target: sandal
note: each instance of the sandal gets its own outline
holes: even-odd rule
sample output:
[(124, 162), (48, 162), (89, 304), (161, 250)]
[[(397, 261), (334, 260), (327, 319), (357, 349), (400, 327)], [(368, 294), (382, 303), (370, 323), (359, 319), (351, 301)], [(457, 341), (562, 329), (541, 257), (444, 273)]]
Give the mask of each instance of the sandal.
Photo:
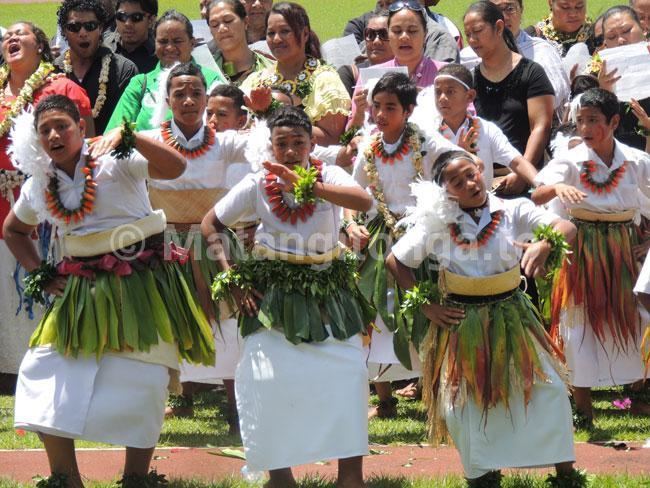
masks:
[(466, 479), (467, 487), (470, 488), (499, 488), (501, 485), (501, 481), (503, 477), (500, 471), (496, 470), (497, 471), (491, 471), (482, 476), (478, 478), (472, 479)]
[(35, 477), (36, 483), (36, 488), (68, 488), (68, 476), (64, 474), (53, 474), (46, 478), (39, 477)]
[(116, 483), (122, 488), (160, 488), (169, 486), (164, 474), (158, 474), (154, 468), (146, 475), (137, 475), (135, 474), (123, 475), (121, 480)]
[(555, 475), (549, 474), (545, 481), (548, 486), (555, 488), (582, 488), (588, 486), (588, 478), (584, 470), (574, 470), (569, 473), (559, 473)]

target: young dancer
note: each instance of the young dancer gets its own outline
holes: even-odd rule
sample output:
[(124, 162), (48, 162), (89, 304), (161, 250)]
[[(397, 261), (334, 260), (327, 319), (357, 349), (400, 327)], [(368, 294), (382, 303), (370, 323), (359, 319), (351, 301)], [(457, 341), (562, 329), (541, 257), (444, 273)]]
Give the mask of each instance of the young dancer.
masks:
[(410, 344), (419, 345), (427, 327), (426, 321), (419, 316), (415, 323), (406, 323), (394, 314), (399, 307), (402, 292), (388, 285), (384, 262), (384, 257), (403, 232), (395, 226), (396, 222), (414, 201), (409, 185), (420, 178), (430, 178), (433, 163), (438, 155), (445, 151), (458, 148), (438, 134), (426, 134), (408, 120), (416, 104), (417, 88), (406, 75), (391, 73), (380, 78), (372, 93), (372, 114), (379, 131), (376, 135), (366, 136), (359, 145), (359, 152), (353, 172), (354, 179), (373, 196), (374, 204), (367, 223), (351, 210), (345, 210), (345, 229), (353, 248), (364, 251), (360, 287), (367, 299), (377, 308), (376, 329), (372, 334), (368, 358), (370, 377), (374, 382), (380, 404), (369, 411), (369, 416), (392, 417), (396, 415), (397, 399), (392, 396), (390, 381), (419, 377), (419, 361), (415, 350)]
[[(569, 215), (578, 228), (578, 235), (570, 261), (565, 263), (554, 284), (552, 298), (552, 320), (553, 334), (564, 349), (576, 408), (583, 417), (584, 426), (590, 426), (593, 418), (590, 389), (594, 387), (633, 384), (644, 378), (644, 367), (639, 348), (646, 321), (642, 321), (638, 304), (633, 292), (639, 269), (632, 250), (638, 242), (640, 213), (648, 214), (647, 199), (640, 197), (650, 195), (650, 159), (647, 154), (623, 144), (613, 137), (620, 118), (616, 96), (605, 90), (594, 88), (582, 93), (577, 110), (576, 121), (578, 133), (583, 142), (550, 162), (535, 178), (541, 184), (531, 196), (537, 204), (550, 202), (551, 208), (562, 215)], [(649, 413), (648, 405), (634, 401), (632, 407), (633, 411)]]
[[(213, 246), (211, 250), (223, 272), (212, 285), (216, 298), (231, 295), (241, 312), (239, 323), (244, 342), (242, 357), (236, 370), (236, 391), (241, 430), (248, 465), (253, 471), (269, 470), (272, 488), (296, 486), (290, 467), (325, 459), (339, 458), (338, 487), (363, 488), (362, 458), (367, 452), (367, 370), (364, 362), (361, 335), (374, 316), (374, 311), (366, 305), (355, 283), (356, 261), (351, 254), (342, 252), (338, 244), (340, 207), (367, 211), (372, 199), (340, 168), (324, 165), (309, 156), (314, 144), (309, 117), (297, 107), (281, 107), (266, 121), (271, 132), (272, 162), (264, 161), (264, 170), (242, 179), (205, 217), (202, 224), (203, 235)], [(223, 230), (251, 212), (261, 219), (251, 257), (234, 264), (223, 251)]]
[[(161, 428), (168, 391), (178, 385), (178, 358), (209, 364), (215, 362), (212, 332), (189, 289), (178, 262), (186, 258), (177, 247), (164, 245), (165, 215), (152, 210), (147, 194), (146, 179), (176, 179), (185, 169), (185, 159), (170, 147), (124, 129), (110, 132), (90, 149), (84, 142), (84, 124), (74, 103), (65, 96), (53, 95), (38, 103), (31, 127), (28, 113), (12, 132), (15, 165), (31, 176), (5, 222), (4, 236), (13, 254), (32, 275), (26, 287), (41, 300), (43, 291), (56, 297), (30, 340), (30, 347), (21, 364), (16, 394), (15, 427), (37, 432), (44, 443), (53, 477), (47, 486), (83, 487), (75, 457), (74, 438), (127, 446), (123, 486), (138, 487), (154, 481), (145, 479)], [(41, 262), (31, 239), (34, 227), (45, 219), (58, 227), (64, 258), (57, 266)], [(120, 160), (105, 153), (117, 147), (126, 150), (133, 145), (136, 151)]]
[[(421, 291), (427, 284), (416, 279), (414, 272), (431, 255), (439, 262), (439, 298), (411, 292), (411, 304), (417, 296), (428, 299), (419, 308), (432, 323), (425, 350), (423, 395), (428, 408), (432, 440), (438, 444), (448, 431), (459, 451), (469, 486), (499, 486), (500, 468), (556, 465), (557, 477), (551, 477), (554, 486), (564, 486), (563, 479), (584, 482), (572, 468), (574, 455), (570, 408), (567, 389), (559, 374), (561, 367), (537, 312), (525, 293), (520, 290), (520, 264), (528, 277), (544, 275), (547, 258), (567, 238), (575, 234), (575, 226), (525, 199), (503, 200), (488, 194), (481, 172), (469, 153), (454, 150), (444, 154), (435, 162), (433, 179), (435, 183), (425, 182), (413, 186), (418, 200), (415, 212), (407, 219), (412, 226), (395, 245), (387, 259), (387, 267), (404, 290), (409, 290), (418, 284)], [(539, 238), (528, 244), (523, 244), (536, 230)]]

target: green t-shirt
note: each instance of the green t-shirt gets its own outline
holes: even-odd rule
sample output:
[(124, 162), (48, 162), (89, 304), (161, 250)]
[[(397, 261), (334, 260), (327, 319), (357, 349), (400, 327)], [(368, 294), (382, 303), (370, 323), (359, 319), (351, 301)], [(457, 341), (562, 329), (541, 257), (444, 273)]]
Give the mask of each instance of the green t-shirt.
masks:
[[(154, 129), (151, 123), (153, 112), (158, 104), (159, 90), (158, 80), (162, 70), (159, 62), (153, 70), (145, 74), (140, 74), (132, 78), (121, 97), (108, 123), (106, 132), (121, 125), (124, 117), (131, 122), (136, 122), (136, 131)], [(214, 83), (227, 83), (222, 73), (199, 67), (205, 78), (209, 90)], [(172, 115), (171, 110), (168, 110), (165, 120), (171, 119)]]

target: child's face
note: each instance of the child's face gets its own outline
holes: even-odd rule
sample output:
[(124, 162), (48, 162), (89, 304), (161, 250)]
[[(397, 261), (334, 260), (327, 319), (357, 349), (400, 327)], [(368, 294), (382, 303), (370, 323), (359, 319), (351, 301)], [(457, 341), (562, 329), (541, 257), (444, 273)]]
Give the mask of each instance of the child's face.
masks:
[(457, 201), (461, 208), (472, 208), (479, 207), (485, 203), (487, 196), (486, 186), (481, 173), (477, 165), (464, 158), (454, 160), (447, 166), (443, 172), (443, 180), (448, 194)]
[(272, 129), (271, 138), (272, 152), (274, 157), (277, 162), (291, 168), (296, 165), (305, 167), (309, 159), (310, 154), (314, 146), (312, 139), (304, 129), (296, 127), (279, 126)]
[(172, 111), (175, 122), (181, 126), (190, 127), (199, 126), (202, 122), (202, 118), (205, 111), (207, 100), (205, 87), (199, 78), (195, 76), (188, 76), (184, 75), (175, 77), (172, 79), (169, 91), (168, 100), (169, 105)]
[(225, 96), (213, 96), (208, 99), (206, 114), (208, 125), (217, 132), (222, 132), (228, 130), (239, 130), (245, 126), (247, 118), (245, 113), (243, 113), (241, 108), (235, 107), (235, 103), (233, 99)]
[(592, 107), (582, 107), (577, 111), (576, 122), (577, 130), (579, 135), (588, 147), (597, 151), (602, 148), (605, 149), (610, 148), (614, 132), (619, 122), (620, 118), (618, 114), (614, 115), (608, 123), (605, 116), (598, 108)]
[(404, 109), (396, 95), (392, 93), (384, 92), (379, 92), (373, 97), (371, 110), (372, 116), (379, 130), (386, 136), (399, 136), (403, 130), (412, 111), (412, 106), (408, 109)]
[(37, 126), (37, 131), (41, 145), (53, 162), (59, 166), (67, 164), (75, 164), (83, 145), (85, 130), (85, 124), (83, 120), (75, 122), (73, 118), (65, 112), (58, 110), (49, 110), (40, 114)]
[(465, 116), (469, 103), (473, 101), (474, 95), (474, 90), (468, 90), (456, 81), (450, 79), (442, 78), (434, 81), (436, 104), (438, 111), (443, 118), (450, 118), (461, 114)]

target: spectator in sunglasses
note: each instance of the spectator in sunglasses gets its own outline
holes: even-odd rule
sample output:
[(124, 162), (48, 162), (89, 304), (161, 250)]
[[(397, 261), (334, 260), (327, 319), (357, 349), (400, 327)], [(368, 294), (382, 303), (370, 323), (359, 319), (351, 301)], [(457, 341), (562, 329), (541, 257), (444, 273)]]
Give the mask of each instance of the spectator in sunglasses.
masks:
[(378, 0), (374, 11), (368, 12), (356, 18), (349, 21), (345, 27), (343, 36), (353, 34), (363, 51), (365, 46), (364, 43), (365, 29), (370, 18), (373, 14), (388, 8), (393, 5), (403, 5), (410, 4), (412, 8), (422, 10), (426, 25), (426, 34), (424, 46), (426, 56), (432, 59), (448, 62), (457, 62), (459, 58), (459, 48), (454, 38), (445, 27), (445, 25), (439, 23), (431, 16), (429, 11), (425, 9), (424, 4), (430, 2), (430, 0), (413, 0), (392, 2), (388, 0)]
[(132, 61), (141, 73), (146, 73), (153, 70), (158, 60), (155, 55), (155, 46), (153, 28), (158, 12), (158, 0), (117, 0), (115, 7), (116, 11), (115, 17), (117, 26), (116, 32), (105, 36), (104, 43), (117, 53)]
[(56, 59), (55, 63), (66, 75), (70, 79), (86, 90), (91, 102), (95, 133), (102, 134), (121, 94), (131, 78), (138, 73), (135, 64), (122, 56), (101, 45), (102, 33), (107, 17), (106, 11), (100, 0), (64, 0), (57, 12), (59, 26), (66, 38), (69, 48)]
[(364, 34), (364, 39), (366, 50), (365, 56), (361, 56), (357, 59), (355, 64), (342, 66), (338, 71), (339, 75), (349, 94), (352, 96), (359, 74), (359, 69), (386, 62), (394, 57), (389, 41), (388, 30), (388, 12), (384, 10), (378, 13), (373, 13), (369, 19)]

